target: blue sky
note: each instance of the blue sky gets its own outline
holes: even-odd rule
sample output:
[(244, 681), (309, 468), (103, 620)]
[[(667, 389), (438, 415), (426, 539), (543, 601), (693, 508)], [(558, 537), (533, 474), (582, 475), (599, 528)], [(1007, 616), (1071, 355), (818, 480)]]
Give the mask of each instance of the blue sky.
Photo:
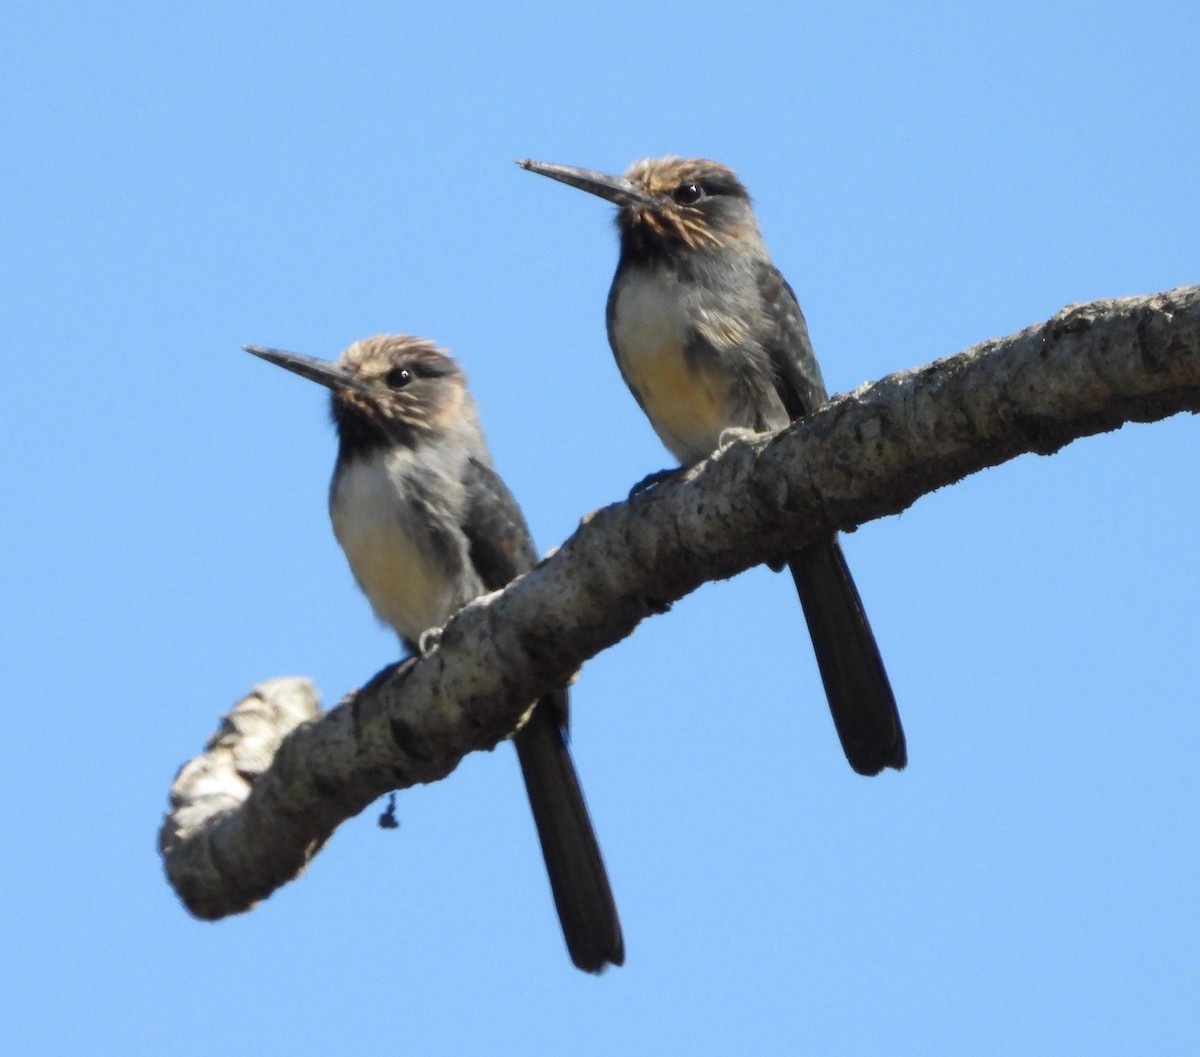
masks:
[(1194, 4), (596, 5), (14, 5), (0, 40), (1, 333), (6, 354), (3, 691), (8, 704), (0, 1019), (15, 1054), (448, 1054), (1185, 1053), (1200, 1030), (1198, 616), (1196, 420), (1133, 427), (977, 475), (845, 540), (905, 716), (911, 763), (905, 774), (858, 779), (841, 759), (790, 583), (762, 569), (701, 590), (586, 667), (575, 691), (574, 749), (623, 915), (629, 963), (597, 980), (572, 970), (563, 949), (511, 750), (469, 758), (448, 781), (400, 796), (400, 831), (376, 829), (374, 808), (342, 828), (305, 876), (247, 915), (211, 926), (188, 918), (163, 881), (154, 845), (170, 779), (235, 700), (261, 678), (307, 673), (333, 702), (397, 655), (352, 584), (324, 514), (334, 439), (317, 389), (238, 351), (249, 342), (331, 357), (354, 339), (387, 330), (425, 334), (452, 350), (468, 368), (496, 458), (545, 549), (668, 458), (617, 377), (602, 328), (616, 239), (605, 203), (516, 169), (522, 156), (621, 171), (634, 158), (667, 153), (713, 156), (735, 167), (754, 194), (769, 246), (802, 300), (829, 388), (840, 391), (1043, 319), (1071, 301), (1151, 292), (1199, 280), (1198, 11)]

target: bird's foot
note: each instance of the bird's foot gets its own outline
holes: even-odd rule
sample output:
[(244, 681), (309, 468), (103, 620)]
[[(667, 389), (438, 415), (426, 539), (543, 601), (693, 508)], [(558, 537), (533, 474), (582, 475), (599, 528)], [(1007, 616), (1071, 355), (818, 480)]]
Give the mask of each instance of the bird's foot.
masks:
[(726, 448), (737, 441), (744, 441), (756, 435), (754, 430), (744, 427), (729, 427), (721, 431), (718, 438), (717, 449), (718, 452)]
[(442, 636), (442, 627), (434, 627), (424, 630), (419, 637), (417, 644), (419, 653), (423, 658), (428, 656), (439, 646)]

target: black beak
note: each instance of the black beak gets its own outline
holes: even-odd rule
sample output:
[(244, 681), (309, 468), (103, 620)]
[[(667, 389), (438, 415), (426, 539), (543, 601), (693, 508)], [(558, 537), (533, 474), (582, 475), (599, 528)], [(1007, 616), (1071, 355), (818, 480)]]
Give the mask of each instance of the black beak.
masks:
[(546, 176), (603, 198), (620, 206), (648, 206), (653, 202), (653, 198), (636, 185), (624, 177), (607, 174), (597, 171), (525, 159), (516, 162), (521, 168)]
[(368, 388), (364, 383), (336, 362), (271, 348), (245, 345), (243, 349), (263, 359), (336, 391), (347, 389), (352, 389), (362, 392), (367, 392)]

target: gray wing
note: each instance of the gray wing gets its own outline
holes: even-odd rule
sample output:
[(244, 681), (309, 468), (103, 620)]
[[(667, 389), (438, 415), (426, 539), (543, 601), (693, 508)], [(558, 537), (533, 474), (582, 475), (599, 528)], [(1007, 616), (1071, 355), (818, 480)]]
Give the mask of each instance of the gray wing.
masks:
[(517, 576), (529, 570), (538, 561), (538, 554), (529, 529), (518, 503), (493, 467), (472, 457), (463, 472), (468, 499), (463, 530), (469, 542), (471, 560), (485, 588), (490, 591), (500, 589)]
[[(471, 562), (487, 591), (497, 590), (533, 567), (540, 558), (518, 502), (493, 467), (475, 458), (470, 458), (462, 475), (469, 498), (463, 528), (469, 544)], [(565, 733), (568, 723), (568, 701), (565, 690), (543, 698), (556, 718), (559, 726)]]
[(806, 322), (793, 290), (775, 266), (769, 262), (763, 262), (758, 272), (757, 283), (767, 329), (759, 340), (769, 356), (776, 375), (776, 387), (792, 421), (809, 413), (827, 400), (827, 392), (809, 337)]

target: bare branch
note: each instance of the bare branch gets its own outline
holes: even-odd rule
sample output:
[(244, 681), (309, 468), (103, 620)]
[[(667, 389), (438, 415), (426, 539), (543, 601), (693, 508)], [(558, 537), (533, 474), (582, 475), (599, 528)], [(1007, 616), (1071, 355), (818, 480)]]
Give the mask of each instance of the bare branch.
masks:
[[(336, 826), (386, 791), (443, 778), (470, 751), (492, 747), (510, 731), (528, 702), (566, 682), (584, 661), (630, 634), (638, 623), (709, 580), (729, 577), (829, 533), (902, 511), (922, 495), (1024, 453), (1049, 454), (1075, 439), (1200, 408), (1200, 286), (1161, 294), (1070, 306), (1047, 322), (837, 397), (822, 409), (779, 434), (735, 442), (707, 462), (631, 500), (596, 511), (559, 550), (507, 589), (471, 603), (448, 624), (439, 646), (428, 658), (391, 667), (315, 722), (315, 694), (307, 684), (284, 680), (262, 686), (236, 709), (202, 756), (183, 767), (159, 839), (169, 879), (191, 912), (206, 919), (241, 912), (296, 875)], [(248, 734), (255, 734), (257, 759), (272, 763), (246, 765)]]

